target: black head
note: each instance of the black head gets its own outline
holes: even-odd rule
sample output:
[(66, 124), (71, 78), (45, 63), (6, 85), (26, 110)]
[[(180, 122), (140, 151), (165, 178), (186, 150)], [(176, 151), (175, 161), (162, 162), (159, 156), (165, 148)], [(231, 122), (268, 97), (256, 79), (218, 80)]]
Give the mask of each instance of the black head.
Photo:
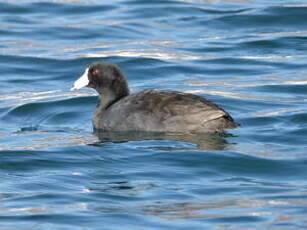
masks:
[(113, 93), (115, 97), (122, 97), (128, 95), (129, 91), (126, 79), (119, 67), (113, 64), (104, 62), (95, 62), (90, 65), (85, 71), (83, 75), (75, 82), (73, 88), (70, 90), (75, 90), (84, 87), (89, 87), (94, 89), (100, 94), (104, 94), (104, 92), (108, 91), (108, 93)]

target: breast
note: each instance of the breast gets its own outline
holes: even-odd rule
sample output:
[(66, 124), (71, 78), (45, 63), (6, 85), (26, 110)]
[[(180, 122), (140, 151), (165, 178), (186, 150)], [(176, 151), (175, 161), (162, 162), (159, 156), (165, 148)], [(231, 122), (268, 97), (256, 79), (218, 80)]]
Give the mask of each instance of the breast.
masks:
[(141, 131), (164, 132), (206, 132), (219, 131), (228, 128), (232, 128), (236, 125), (228, 113), (215, 104), (199, 96), (175, 91), (150, 90), (146, 90), (133, 94), (129, 95), (115, 103), (100, 115), (98, 124), (94, 125), (96, 129), (103, 129), (111, 131)]

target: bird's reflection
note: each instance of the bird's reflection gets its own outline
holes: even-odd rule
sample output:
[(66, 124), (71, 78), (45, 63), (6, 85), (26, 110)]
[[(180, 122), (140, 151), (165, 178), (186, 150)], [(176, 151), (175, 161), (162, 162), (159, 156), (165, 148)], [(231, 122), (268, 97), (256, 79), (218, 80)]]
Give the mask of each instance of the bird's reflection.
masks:
[(227, 133), (170, 133), (148, 132), (137, 132), (133, 131), (117, 132), (110, 132), (95, 130), (94, 133), (99, 139), (100, 143), (96, 143), (97, 145), (108, 142), (119, 143), (134, 141), (157, 140), (169, 140), (183, 142), (187, 142), (193, 144), (193, 147), (184, 147), (180, 148), (176, 147), (158, 146), (151, 147), (152, 149), (163, 150), (223, 150), (229, 145), (225, 138), (231, 135)]

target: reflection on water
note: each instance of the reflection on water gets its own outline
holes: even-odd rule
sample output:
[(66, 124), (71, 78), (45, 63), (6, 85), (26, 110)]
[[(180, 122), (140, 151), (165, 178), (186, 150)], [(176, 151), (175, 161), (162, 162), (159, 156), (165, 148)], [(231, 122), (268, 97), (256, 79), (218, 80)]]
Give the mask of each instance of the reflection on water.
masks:
[[(69, 135), (68, 130), (58, 131), (42, 131), (35, 127), (24, 127), (10, 136), (14, 136), (14, 140), (5, 141), (2, 143), (0, 143), (0, 151), (3, 150), (37, 150), (50, 148), (70, 146), (83, 145), (90, 144), (96, 140), (90, 135), (86, 136), (83, 134), (81, 135), (73, 132)], [(66, 131), (66, 135), (62, 134)]]
[[(203, 221), (208, 220), (218, 222), (222, 220), (226, 221), (241, 222), (257, 222), (267, 218), (269, 224), (282, 224), (286, 221), (296, 221), (296, 219), (307, 220), (307, 217), (301, 213), (299, 207), (306, 207), (306, 201), (300, 198), (307, 193), (293, 190), (278, 198), (269, 195), (246, 197), (240, 197), (236, 195), (225, 199), (221, 199), (213, 200), (205, 196), (200, 200), (181, 201), (176, 199), (172, 199), (168, 200), (147, 202), (144, 204), (133, 206), (124, 206), (95, 204), (95, 205), (88, 206), (89, 210), (104, 213), (119, 213), (144, 215), (151, 216), (173, 221), (179, 220), (196, 219)], [(118, 182), (100, 184), (101, 188), (89, 189), (87, 193), (105, 193), (125, 197), (141, 197), (148, 191), (157, 189), (163, 185), (147, 184), (141, 184), (137, 183), (133, 184), (124, 181)], [(205, 194), (218, 195), (218, 194), (231, 191), (231, 189), (223, 191), (224, 187), (220, 187), (208, 184), (209, 185), (195, 185), (197, 188), (202, 187)], [(268, 186), (267, 189), (274, 190), (283, 189), (284, 186)], [(171, 188), (169, 184), (162, 187), (170, 193), (177, 189)], [(298, 213), (289, 215), (286, 207), (296, 210)], [(230, 186), (235, 194), (240, 190)], [(253, 187), (246, 184), (244, 189), (253, 189)], [(289, 188), (293, 187), (295, 190), (295, 186), (288, 185)], [(291, 202), (286, 198), (291, 196)], [(303, 224), (301, 226), (307, 226)]]
[[(36, 126), (26, 126), (21, 128), (12, 134), (15, 138), (0, 144), (0, 150), (35, 150), (58, 147), (82, 145), (102, 146), (105, 143), (124, 143), (133, 141), (142, 143), (141, 148), (157, 150), (218, 150), (222, 150), (227, 149), (230, 145), (224, 138), (231, 136), (232, 135), (224, 133), (222, 134), (192, 134), (170, 133), (133, 132), (109, 132), (95, 131), (93, 136), (89, 132), (87, 136), (83, 130), (70, 130), (64, 127), (62, 129), (58, 128), (49, 129), (38, 125)], [(5, 140), (4, 132), (1, 137)], [(99, 141), (94, 137), (98, 137)]]
[(170, 50), (152, 49), (125, 49), (127, 50), (110, 51), (112, 52), (105, 51), (93, 53), (86, 53), (80, 54), (80, 57), (92, 57), (90, 58), (97, 57), (101, 57), (99, 58), (107, 57), (115, 55), (115, 56), (130, 57), (137, 57), (152, 58), (164, 60), (174, 59), (175, 60), (185, 60), (183, 59), (192, 60), (196, 60), (201, 58), (200, 56), (188, 54), (188, 53), (169, 51)]
[(0, 101), (0, 105), (3, 107), (15, 107), (23, 105), (28, 103), (35, 102), (41, 102), (45, 100), (50, 100), (74, 98), (82, 96), (91, 96), (95, 95), (94, 92), (89, 91), (87, 92), (76, 92), (57, 90), (51, 90), (49, 91), (31, 91), (9, 92), (4, 93), (6, 94), (1, 95)]
[[(200, 218), (204, 219), (219, 218), (242, 217), (250, 217), (270, 215), (273, 213), (267, 212), (261, 211), (255, 212), (251, 211), (235, 213), (226, 211), (228, 210), (235, 209), (243, 210), (248, 209), (255, 207), (262, 207), (276, 205), (286, 205), (286, 202), (278, 202), (274, 203), (269, 201), (262, 201), (239, 199), (232, 199), (230, 200), (217, 201), (197, 202), (173, 202), (167, 203), (157, 202), (153, 204), (143, 207), (144, 211), (151, 215), (157, 216), (161, 218), (172, 219), (170, 220), (181, 219)], [(223, 209), (223, 213), (219, 212)]]
[[(208, 3), (228, 3), (243, 4), (248, 4), (254, 2), (251, 0), (201, 0), (201, 2)], [(183, 1), (185, 0), (181, 0)]]
[[(225, 133), (221, 134), (211, 133), (166, 133), (144, 132), (110, 132), (98, 131), (96, 130), (94, 134), (98, 137), (101, 143), (110, 142), (125, 142), (134, 141), (157, 140), (169, 140), (181, 142), (185, 143), (186, 142), (195, 145), (191, 147), (182, 146), (184, 147), (172, 146), (153, 146), (148, 148), (152, 149), (161, 150), (201, 150), (199, 149), (206, 150), (222, 150), (226, 148), (229, 144), (227, 142), (224, 138), (230, 135)], [(172, 144), (175, 145), (174, 141)], [(161, 144), (163, 142), (158, 142)]]
[[(281, 213), (279, 208), (289, 205), (289, 203), (285, 201), (265, 200), (233, 198), (233, 199), (219, 201), (193, 202), (170, 202), (168, 203), (158, 202), (142, 207), (142, 210), (149, 215), (151, 215), (170, 220), (187, 219), (196, 218), (216, 220), (217, 221), (221, 218), (233, 219), (238, 218), (238, 222), (240, 220), (258, 221), (258, 218), (272, 218), (272, 224), (282, 223), (286, 218), (286, 213)], [(307, 218), (302, 215), (296, 215), (295, 217), (291, 216), (289, 220), (297, 218), (302, 218), (307, 220)], [(266, 211), (269, 207), (271, 211)], [(271, 217), (275, 215), (275, 219)]]

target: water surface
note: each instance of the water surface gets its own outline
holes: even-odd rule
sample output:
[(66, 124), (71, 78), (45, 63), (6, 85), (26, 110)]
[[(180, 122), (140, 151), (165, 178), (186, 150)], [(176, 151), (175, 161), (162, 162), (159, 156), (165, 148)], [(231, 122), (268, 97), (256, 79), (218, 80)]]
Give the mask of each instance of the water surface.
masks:
[[(270, 0), (234, 0), (148, 1), (144, 0), (104, 1), (91, 0), (83, 1), (62, 0), (50, 1), (23, 0), (19, 1), (7, 0), (0, 3), (0, 168), (0, 230), (49, 229), (192, 229), (307, 229), (307, 224), (306, 141), (307, 129), (306, 88), (307, 14), (305, 1)], [(226, 135), (189, 135), (129, 133), (96, 134), (92, 132), (91, 117), (96, 105), (97, 94), (89, 89), (71, 92), (68, 88), (92, 61), (115, 62), (126, 74), (132, 91), (147, 89), (169, 89), (198, 94), (215, 102), (224, 108), (241, 124), (240, 128), (228, 131)]]

